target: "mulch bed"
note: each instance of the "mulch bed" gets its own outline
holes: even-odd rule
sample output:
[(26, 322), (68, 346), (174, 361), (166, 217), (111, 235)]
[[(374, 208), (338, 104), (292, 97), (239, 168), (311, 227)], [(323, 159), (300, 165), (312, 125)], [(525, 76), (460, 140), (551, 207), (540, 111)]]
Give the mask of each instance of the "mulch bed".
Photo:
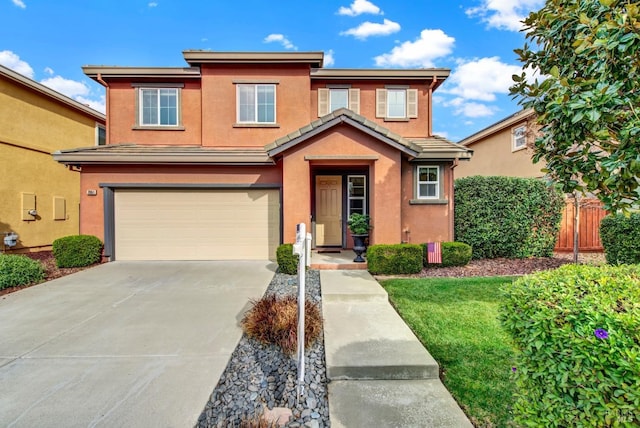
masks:
[[(30, 258), (41, 262), (45, 270), (45, 278), (42, 282), (48, 281), (87, 269), (89, 267), (63, 268), (58, 268), (56, 265), (55, 258), (51, 251), (41, 251), (37, 252), (27, 253), (21, 254)], [(7, 294), (41, 283), (40, 281), (39, 283), (34, 283), (23, 286), (15, 287), (10, 287), (0, 290), (0, 296)]]

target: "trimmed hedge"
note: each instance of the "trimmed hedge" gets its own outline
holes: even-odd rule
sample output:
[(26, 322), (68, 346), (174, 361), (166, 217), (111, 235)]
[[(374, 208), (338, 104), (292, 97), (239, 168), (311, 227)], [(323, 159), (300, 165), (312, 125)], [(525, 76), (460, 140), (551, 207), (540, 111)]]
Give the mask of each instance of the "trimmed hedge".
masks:
[(92, 235), (73, 235), (54, 240), (52, 246), (52, 250), (56, 261), (56, 265), (61, 268), (78, 267), (82, 267), (91, 265), (97, 263), (101, 260), (103, 245), (99, 238)]
[(504, 257), (509, 258), (546, 257), (552, 256), (559, 230), (562, 212), (565, 205), (563, 196), (556, 188), (550, 187), (540, 180), (531, 178), (471, 176), (455, 180), (455, 240), (472, 246), (474, 259)]
[(640, 303), (640, 265), (609, 266), (566, 265), (557, 269), (523, 277), (505, 288), (505, 301), (501, 311), (501, 319), (519, 351), (517, 366), (512, 369), (518, 389), (514, 411), (516, 425), (533, 427), (544, 426), (565, 427), (570, 426), (603, 427), (640, 425)]
[(640, 213), (634, 213), (627, 217), (621, 214), (615, 215), (609, 215), (602, 219), (600, 226), (600, 236), (605, 252), (607, 263), (612, 264), (635, 264), (640, 263)]
[(288, 274), (292, 275), (297, 274), (299, 256), (297, 254), (293, 254), (293, 244), (283, 244), (278, 247), (276, 252), (277, 262), (279, 269), (280, 273)]
[(427, 264), (427, 243), (421, 244), (423, 250), (423, 263), (425, 267), (441, 267), (460, 266), (464, 266), (468, 264), (472, 257), (472, 248), (467, 244), (460, 242), (444, 242), (441, 244), (442, 260), (442, 264)]
[(409, 274), (418, 273), (422, 270), (423, 264), (423, 251), (421, 246), (417, 244), (396, 244), (392, 245), (386, 244), (368, 246), (367, 255), (368, 270), (373, 274)]
[(26, 285), (43, 280), (45, 273), (44, 269), (41, 263), (22, 255), (12, 255), (2, 254), (0, 257), (0, 290), (10, 287), (14, 287)]

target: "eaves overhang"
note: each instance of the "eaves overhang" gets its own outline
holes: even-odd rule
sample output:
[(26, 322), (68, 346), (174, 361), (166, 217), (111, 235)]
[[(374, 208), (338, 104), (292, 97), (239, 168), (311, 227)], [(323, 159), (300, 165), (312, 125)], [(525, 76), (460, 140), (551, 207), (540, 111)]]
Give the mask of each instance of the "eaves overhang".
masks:
[(97, 121), (104, 124), (107, 117), (102, 113), (92, 108), (54, 90), (4, 66), (0, 65), (0, 76), (10, 80), (30, 90), (73, 109), (88, 115)]
[(89, 165), (138, 164), (169, 165), (213, 165), (252, 166), (269, 166), (275, 164), (274, 160), (270, 158), (264, 150), (260, 148), (215, 149), (198, 146), (154, 146), (129, 144), (101, 146), (59, 150), (53, 153), (54, 160), (63, 164), (76, 166)]
[(510, 127), (511, 127), (536, 115), (533, 109), (523, 109), (495, 123), (490, 125), (458, 142), (461, 146), (469, 146), (481, 140), (486, 137)]
[(312, 67), (322, 67), (324, 57), (324, 53), (320, 51), (304, 52), (230, 52), (203, 50), (184, 50), (183, 54), (185, 61), (191, 65), (210, 64), (308, 64)]
[(153, 78), (170, 79), (200, 79), (201, 75), (199, 67), (130, 67), (108, 66), (87, 65), (82, 67), (83, 72), (92, 79), (98, 81), (98, 79), (134, 78), (143, 79)]

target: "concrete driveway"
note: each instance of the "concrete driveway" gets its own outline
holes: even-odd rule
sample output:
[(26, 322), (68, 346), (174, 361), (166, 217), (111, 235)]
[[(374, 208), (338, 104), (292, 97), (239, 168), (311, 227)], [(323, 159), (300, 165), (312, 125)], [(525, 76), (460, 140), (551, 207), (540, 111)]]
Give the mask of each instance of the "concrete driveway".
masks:
[(13, 427), (192, 427), (196, 422), (241, 336), (239, 322), (251, 299), (261, 297), (273, 276), (276, 266), (272, 262), (114, 262), (0, 297), (0, 426)]

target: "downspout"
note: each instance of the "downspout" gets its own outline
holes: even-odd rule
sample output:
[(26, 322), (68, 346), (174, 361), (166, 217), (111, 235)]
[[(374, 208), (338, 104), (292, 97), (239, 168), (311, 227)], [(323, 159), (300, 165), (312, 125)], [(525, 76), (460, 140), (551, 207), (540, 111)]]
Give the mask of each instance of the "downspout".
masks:
[(459, 165), (459, 159), (455, 158), (450, 168), (449, 193), (450, 197), (449, 212), (449, 216), (450, 220), (449, 225), (449, 234), (451, 241), (455, 241), (455, 226), (455, 209), (454, 186), (454, 169)]
[(434, 75), (431, 82), (428, 87), (428, 106), (427, 104), (428, 112), (427, 111), (428, 122), (427, 137), (432, 136), (433, 130), (432, 124), (433, 122), (433, 116), (432, 97), (433, 89), (437, 83), (437, 79), (435, 75)]
[(110, 144), (110, 134), (109, 123), (108, 125), (110, 114), (109, 116), (110, 98), (110, 88), (107, 82), (103, 80), (101, 73), (98, 73), (96, 80), (102, 85), (106, 88), (106, 100), (105, 111), (106, 109), (105, 116), (106, 116), (105, 123), (105, 143), (106, 145)]

